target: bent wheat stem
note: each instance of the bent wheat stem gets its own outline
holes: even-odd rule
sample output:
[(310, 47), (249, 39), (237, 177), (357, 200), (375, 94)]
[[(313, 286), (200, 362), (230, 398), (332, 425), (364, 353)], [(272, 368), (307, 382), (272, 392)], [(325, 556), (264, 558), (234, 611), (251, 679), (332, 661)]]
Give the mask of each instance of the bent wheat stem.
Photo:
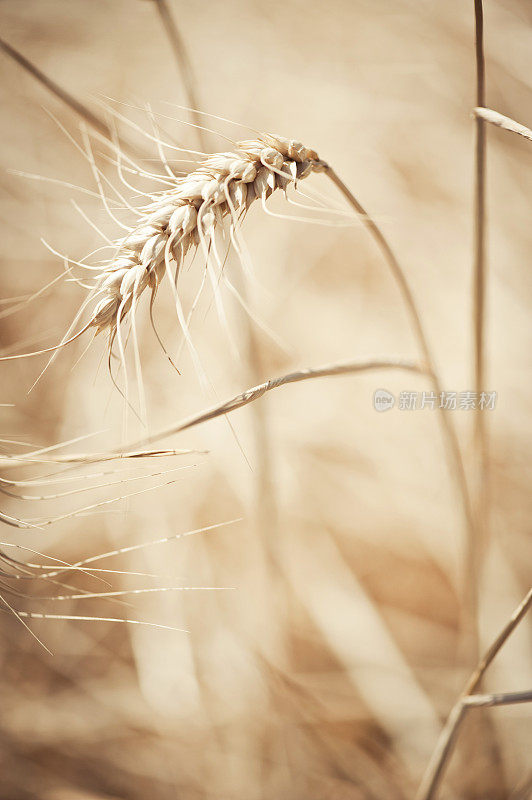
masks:
[[(390, 245), (379, 227), (366, 210), (332, 168), (328, 164), (323, 171), (340, 191), (358, 215), (378, 246), (397, 284), (410, 318), (423, 360), (426, 366), (426, 373), (430, 379), (435, 394), (440, 397), (442, 393), (442, 388), (436, 369), (435, 362), (412, 291), (402, 268)], [(439, 418), (450, 464), (451, 472), (455, 479), (460, 496), (462, 509), (470, 538), (474, 529), (474, 520), (462, 455), (455, 430), (444, 409), (439, 407)]]
[(280, 377), (268, 380), (241, 393), (221, 404), (211, 408), (149, 436), (131, 446), (138, 447), (162, 439), (236, 410), (257, 400), (270, 391), (285, 385), (317, 378), (353, 374), (384, 369), (397, 369), (420, 374), (429, 374), (424, 366), (411, 361), (384, 359), (372, 359), (365, 361), (346, 362), (315, 368), (308, 368), (289, 373)]
[(486, 670), (532, 605), (532, 588), (531, 588), (483, 657), (469, 679), (459, 699), (453, 708), (442, 731), (439, 739), (416, 796), (416, 800), (431, 800), (435, 795), (458, 734), (459, 728), (467, 710), (472, 707), (478, 707), (532, 701), (532, 693), (526, 692), (513, 695), (477, 695), (473, 694), (477, 689)]

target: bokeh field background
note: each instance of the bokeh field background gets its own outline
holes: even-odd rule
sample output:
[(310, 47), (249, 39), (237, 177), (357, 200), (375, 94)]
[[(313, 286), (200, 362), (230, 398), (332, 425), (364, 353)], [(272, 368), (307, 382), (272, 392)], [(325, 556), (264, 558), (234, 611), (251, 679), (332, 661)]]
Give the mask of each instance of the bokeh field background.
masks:
[[(145, 492), (36, 531), (3, 527), (2, 537), (68, 562), (232, 520), (227, 526), (127, 553), (101, 566), (154, 576), (107, 575), (113, 589), (174, 586), (232, 588), (129, 596), (121, 603), (101, 600), (49, 601), (57, 586), (30, 584), (16, 608), (54, 614), (125, 617), (189, 629), (186, 633), (108, 622), (32, 621), (30, 625), (55, 655), (48, 655), (9, 612), (0, 619), (0, 797), (12, 800), (168, 800), (367, 800), (412, 797), (446, 716), (471, 670), (462, 649), (465, 528), (434, 410), (375, 412), (373, 391), (426, 391), (425, 379), (396, 371), (312, 381), (274, 391), (252, 406), (175, 437), (163, 446), (194, 450), (187, 455), (118, 464), (113, 475), (60, 485), (56, 489), (116, 484), (45, 502), (4, 500), (3, 510), (24, 518), (55, 516), (141, 488)], [(330, 162), (378, 221), (399, 255), (417, 298), (446, 391), (473, 390), (471, 330), (474, 64), (472, 3), (350, 0), (175, 2), (170, 5), (193, 66), (201, 110), (301, 140)], [(276, 338), (248, 321), (230, 294), (224, 295), (235, 348), (221, 328), (208, 292), (194, 317), (191, 333), (213, 387), (205, 393), (185, 349), (179, 363), (181, 375), (172, 370), (150, 329), (145, 306), (139, 318), (150, 431), (155, 431), (269, 377), (303, 367), (370, 356), (417, 358), (417, 347), (396, 287), (363, 225), (327, 226), (267, 216), (257, 207), (249, 214), (243, 229), (257, 281), (247, 289), (255, 314)], [(492, 127), (488, 132), (489, 255), (487, 389), (498, 392), (496, 409), (490, 412), (490, 530), (481, 585), (480, 640), (488, 646), (530, 585), (531, 446), (532, 144)], [(0, 11), (1, 36), (80, 100), (103, 115), (105, 103), (150, 130), (148, 103), (168, 136), (186, 148), (199, 146), (186, 111), (187, 95), (156, 8), (150, 0), (2, 0)], [(95, 191), (91, 170), (47, 110), (79, 141), (78, 119), (0, 52), (1, 297), (24, 297), (59, 275), (64, 265), (40, 241), (77, 260), (101, 244), (98, 236), (74, 208), (72, 198), (108, 235), (118, 234), (96, 198), (68, 186), (23, 178), (12, 171), (32, 173)], [(86, 341), (64, 351), (32, 392), (27, 394), (46, 357), (3, 363), (0, 393), (1, 436), (39, 447), (94, 434), (63, 451), (103, 451), (122, 445), (123, 400), (110, 383), (99, 338), (77, 365)], [(485, 0), (488, 105), (526, 124), (532, 125), (532, 6), (525, 0)], [(17, 313), (0, 319), (2, 352), (48, 347), (63, 335), (84, 296), (79, 286), (63, 281)], [(531, 790), (530, 707), (491, 710), (509, 797), (524, 800)], [(530, 623), (525, 622), (498, 657), (485, 680), (487, 691), (530, 689), (532, 660)], [(465, 760), (458, 747), (440, 797), (502, 797), (485, 780), (482, 758)], [(180, 334), (170, 300), (161, 291), (155, 318), (173, 354), (179, 349)], [(452, 413), (468, 467), (472, 467), (473, 413), (459, 409)], [(182, 281), (190, 299), (204, 267), (199, 254)], [(148, 150), (155, 170), (157, 150), (118, 120), (118, 132)], [(233, 139), (252, 135), (223, 122), (205, 119), (207, 125)], [(342, 205), (326, 179), (314, 176), (309, 186)], [(276, 214), (299, 216), (280, 196), (267, 204)], [(97, 592), (106, 588), (80, 574), (70, 583)], [(211, 150), (227, 150), (227, 141), (206, 132)], [(115, 181), (117, 169), (99, 156), (102, 169)], [(226, 268), (239, 281), (239, 266), (233, 255)], [(129, 440), (144, 434), (131, 416)], [(5, 443), (4, 453), (26, 449)], [(105, 467), (86, 466), (88, 477)]]

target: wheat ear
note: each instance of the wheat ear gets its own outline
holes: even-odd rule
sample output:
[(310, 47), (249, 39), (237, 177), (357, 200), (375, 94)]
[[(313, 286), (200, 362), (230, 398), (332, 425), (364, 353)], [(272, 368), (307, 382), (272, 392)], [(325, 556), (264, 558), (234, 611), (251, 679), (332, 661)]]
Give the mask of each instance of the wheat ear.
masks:
[[(201, 246), (209, 266), (216, 229), (228, 216), (234, 230), (254, 201), (263, 203), (277, 189), (286, 190), (288, 185), (324, 169), (325, 165), (314, 151), (293, 140), (266, 133), (259, 138), (238, 143), (236, 151), (214, 154), (201, 161), (197, 169), (185, 177), (166, 181), (172, 187), (160, 194), (142, 210), (134, 228), (128, 228), (126, 234), (115, 242), (115, 255), (96, 277), (94, 286), (85, 302), (97, 301), (92, 310), (89, 321), (78, 332), (55, 347), (15, 356), (3, 356), (0, 360), (11, 360), (52, 351), (64, 346), (92, 327), (96, 333), (107, 331), (111, 345), (119, 332), (121, 323), (130, 311), (134, 312), (141, 295), (149, 288), (153, 296), (166, 274), (173, 285), (187, 253)], [(171, 271), (171, 261), (175, 262), (175, 277)], [(186, 324), (180, 313), (180, 322), (184, 328)]]

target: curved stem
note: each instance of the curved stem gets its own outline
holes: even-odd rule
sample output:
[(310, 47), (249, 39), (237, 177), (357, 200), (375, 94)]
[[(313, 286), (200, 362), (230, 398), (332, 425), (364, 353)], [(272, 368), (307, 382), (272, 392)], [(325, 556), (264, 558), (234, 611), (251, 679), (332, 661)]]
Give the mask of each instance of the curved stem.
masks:
[(485, 672), (505, 643), (526, 614), (532, 605), (532, 589), (531, 587), (521, 603), (514, 611), (506, 624), (492, 644), (488, 649), (472, 674), (464, 690), (464, 695), (469, 695), (475, 693), (479, 687), (483, 676)]
[[(427, 373), (431, 381), (434, 393), (439, 397), (442, 393), (442, 388), (437, 374), (434, 360), (414, 297), (403, 270), (393, 251), (381, 230), (369, 214), (336, 173), (332, 167), (326, 165), (323, 170), (348, 201), (376, 242), (398, 286), (410, 318), (423, 360), (427, 368)], [(469, 538), (473, 536), (475, 526), (463, 460), (455, 430), (445, 410), (439, 406), (439, 416), (443, 437), (446, 445), (452, 473), (455, 478), (460, 495), (462, 508), (467, 527)]]
[(130, 446), (136, 448), (165, 438), (236, 410), (253, 402), (272, 390), (288, 384), (319, 378), (360, 373), (384, 369), (398, 369), (423, 375), (428, 373), (424, 365), (409, 361), (386, 359), (373, 359), (365, 361), (350, 361), (321, 367), (304, 369), (289, 373), (280, 377), (271, 379), (252, 387), (228, 400), (169, 427), (152, 434)]
[[(521, 603), (515, 610), (506, 624), (485, 654), (470, 677), (460, 697), (451, 711), (443, 729), (416, 796), (416, 800), (432, 800), (437, 790), (456, 741), (460, 726), (467, 710), (472, 707), (501, 704), (508, 701), (508, 696), (493, 696), (474, 695), (486, 670), (529, 609), (532, 604), (532, 587)], [(531, 698), (531, 693), (527, 692), (524, 698), (523, 693), (519, 693), (511, 698), (509, 702), (528, 702)]]

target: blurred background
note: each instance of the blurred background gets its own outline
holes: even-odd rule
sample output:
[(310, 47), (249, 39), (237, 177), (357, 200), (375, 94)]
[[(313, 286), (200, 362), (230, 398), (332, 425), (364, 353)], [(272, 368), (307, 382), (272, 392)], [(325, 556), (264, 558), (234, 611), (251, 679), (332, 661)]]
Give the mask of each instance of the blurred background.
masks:
[[(423, 392), (424, 378), (395, 371), (313, 381), (280, 389), (247, 408), (169, 439), (159, 446), (190, 449), (189, 454), (118, 464), (91, 464), (23, 492), (31, 496), (78, 491), (45, 500), (3, 498), (2, 511), (27, 521), (78, 513), (39, 530), (1, 526), (6, 549), (17, 543), (45, 555), (17, 554), (39, 564), (76, 561), (137, 544), (136, 550), (94, 563), (103, 568), (143, 574), (67, 575), (68, 590), (49, 581), (26, 581), (22, 596), (4, 595), (12, 607), (40, 614), (130, 619), (186, 629), (188, 633), (117, 622), (58, 619), (26, 620), (51, 656), (7, 609), (0, 619), (0, 797), (12, 800), (109, 800), (116, 798), (347, 800), (413, 797), (443, 722), (472, 669), (461, 649), (466, 529), (434, 410), (375, 412), (374, 390)], [(473, 2), (392, 0), (189, 3), (168, 1), (191, 64), (200, 109), (252, 127), (299, 139), (328, 160), (378, 221), (405, 266), (447, 391), (473, 390), (471, 332), (474, 61)], [(323, 225), (281, 217), (317, 216), (289, 206), (281, 195), (267, 202), (278, 218), (252, 208), (243, 227), (256, 279), (243, 288), (258, 326), (229, 294), (224, 295), (232, 338), (221, 328), (208, 291), (192, 322), (192, 337), (212, 386), (204, 391), (185, 348), (174, 371), (154, 338), (145, 302), (138, 318), (149, 427), (154, 432), (262, 380), (303, 367), (366, 357), (418, 358), (417, 346), (396, 286), (363, 225)], [(486, 648), (529, 588), (532, 559), (530, 525), (532, 166), (531, 143), (492, 127), (488, 132), (489, 253), (487, 390), (498, 392), (495, 410), (487, 411), (490, 440), (489, 533), (480, 589), (480, 641)], [(67, 91), (104, 118), (111, 107), (152, 134), (148, 103), (168, 141), (197, 150), (198, 136), (184, 107), (191, 101), (155, 1), (149, 0), (1, 0), (0, 35)], [(103, 243), (72, 201), (111, 238), (121, 234), (102, 208), (89, 165), (64, 132), (81, 141), (77, 116), (1, 51), (1, 297), (25, 299), (61, 274), (64, 263), (41, 243), (78, 260)], [(4, 363), (0, 395), (4, 455), (87, 437), (57, 452), (102, 452), (123, 444), (123, 399), (110, 382), (100, 336), (78, 363), (88, 339), (64, 350), (28, 395), (47, 357)], [(468, 752), (459, 744), (440, 792), (441, 798), (531, 797), (530, 708), (494, 708)], [(485, 0), (488, 105), (528, 126), (532, 124), (532, 6), (525, 0)], [(50, 346), (63, 336), (84, 297), (84, 289), (62, 279), (35, 300), (0, 306), (1, 350), (7, 353)], [(531, 625), (525, 620), (490, 668), (484, 687), (499, 692), (531, 688)], [(205, 116), (204, 141), (211, 151), (231, 149), (226, 139), (250, 138), (254, 133)], [(170, 298), (159, 292), (156, 321), (170, 352), (177, 354), (181, 339)], [(114, 119), (121, 137), (143, 152), (145, 168), (160, 171), (157, 149), (124, 121)], [(473, 413), (452, 411), (467, 467), (472, 467)], [(199, 589), (63, 601), (53, 596), (175, 586)], [(482, 731), (490, 730), (505, 779), (496, 785), (483, 755)], [(3, 472), (4, 477), (45, 480), (58, 466), (41, 464)], [(189, 304), (204, 268), (198, 255), (182, 281)], [(307, 184), (338, 208), (342, 201), (322, 175)], [(119, 187), (109, 150), (94, 142), (101, 169)], [(147, 433), (131, 415), (125, 442)], [(242, 275), (233, 253), (227, 266), (237, 282)], [(180, 534), (220, 523), (228, 525), (177, 539)], [(140, 494), (83, 511), (79, 510), (141, 490)], [(19, 176), (14, 171), (42, 176), (56, 183)]]

